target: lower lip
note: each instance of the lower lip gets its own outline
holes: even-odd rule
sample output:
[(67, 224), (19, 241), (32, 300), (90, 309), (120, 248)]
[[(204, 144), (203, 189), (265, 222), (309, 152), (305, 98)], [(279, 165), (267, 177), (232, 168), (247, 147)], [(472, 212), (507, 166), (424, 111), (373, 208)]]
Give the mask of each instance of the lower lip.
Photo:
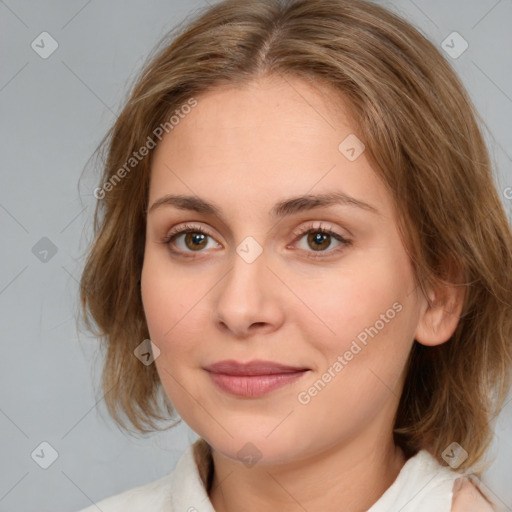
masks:
[(292, 383), (304, 375), (308, 371), (298, 371), (298, 372), (278, 374), (250, 376), (236, 376), (209, 372), (212, 379), (219, 388), (228, 393), (238, 396), (254, 398), (262, 396), (276, 389)]

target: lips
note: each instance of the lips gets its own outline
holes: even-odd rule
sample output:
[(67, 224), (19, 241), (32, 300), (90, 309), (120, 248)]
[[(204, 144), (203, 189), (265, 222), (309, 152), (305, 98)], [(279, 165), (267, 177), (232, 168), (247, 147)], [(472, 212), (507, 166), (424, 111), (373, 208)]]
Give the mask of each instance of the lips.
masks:
[(222, 374), (236, 376), (246, 376), (269, 375), (293, 373), (308, 370), (306, 367), (300, 367), (290, 366), (270, 361), (255, 360), (247, 363), (243, 363), (232, 360), (224, 360), (205, 367), (206, 370), (212, 373)]
[(233, 360), (216, 362), (204, 368), (209, 374), (212, 380), (219, 390), (234, 396), (248, 398), (257, 398), (267, 394), (274, 390), (290, 384), (296, 381), (308, 372), (309, 368), (291, 366), (269, 361), (252, 361), (248, 363), (241, 363)]

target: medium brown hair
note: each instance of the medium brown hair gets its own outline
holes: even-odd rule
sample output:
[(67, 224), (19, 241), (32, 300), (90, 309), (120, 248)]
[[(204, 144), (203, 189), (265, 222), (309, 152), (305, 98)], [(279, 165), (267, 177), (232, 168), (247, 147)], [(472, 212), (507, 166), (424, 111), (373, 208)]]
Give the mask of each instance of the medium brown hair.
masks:
[(353, 129), (366, 146), (365, 154), (394, 199), (399, 217), (399, 227), (422, 290), (452, 282), (465, 288), (463, 311), (456, 331), (448, 342), (430, 348), (414, 342), (408, 362), (405, 382), (394, 425), (395, 441), (409, 457), (424, 447), (442, 463), (441, 452), (456, 440), (470, 455), (460, 468), (465, 469), (481, 459), (492, 438), (491, 422), (500, 409), (510, 385), (512, 352), (512, 234), (493, 181), (492, 165), (477, 121), (481, 121), (459, 78), (435, 46), (406, 21), (390, 11), (364, 0), (225, 1), (206, 8), (176, 33), (171, 32), (151, 56), (115, 124), (101, 143), (106, 155), (101, 183), (103, 197), (97, 203), (94, 219), (94, 237), (81, 279), (81, 305), (86, 327), (104, 340), (105, 356), (102, 384), (109, 413), (126, 430), (125, 418), (140, 432), (159, 430), (158, 421), (169, 419), (174, 411), (163, 390), (154, 364), (142, 365), (133, 351), (149, 335), (141, 301), (140, 278), (144, 253), (146, 216), (152, 152), (129, 168), (125, 165), (172, 113), (201, 94), (223, 84), (242, 85), (261, 76), (296, 77), (330, 87), (333, 103), (341, 97), (350, 108)]

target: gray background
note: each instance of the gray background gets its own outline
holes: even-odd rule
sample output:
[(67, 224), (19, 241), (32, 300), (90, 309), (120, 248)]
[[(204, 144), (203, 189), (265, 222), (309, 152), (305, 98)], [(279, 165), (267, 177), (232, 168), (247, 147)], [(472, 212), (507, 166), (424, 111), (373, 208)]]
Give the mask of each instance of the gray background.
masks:
[[(184, 423), (168, 432), (141, 438), (128, 438), (109, 420), (99, 387), (100, 364), (97, 340), (76, 333), (78, 281), (90, 235), (97, 173), (88, 170), (78, 189), (78, 181), (86, 163), (117, 113), (143, 61), (156, 42), (170, 29), (206, 3), (188, 0), (72, 1), (0, 0), (1, 71), (0, 75), (1, 163), (0, 221), (2, 228), (0, 295), (2, 344), (0, 400), (0, 512), (75, 511), (107, 496), (156, 479), (171, 471), (187, 446), (197, 437)], [(439, 46), (452, 31), (458, 31), (470, 46), (458, 59), (448, 58), (462, 78), (487, 125), (485, 134), (498, 171), (496, 183), (511, 218), (512, 200), (505, 190), (512, 185), (512, 83), (511, 0), (445, 1), (399, 0), (381, 3), (401, 13)], [(512, 401), (507, 402), (495, 427), (496, 437), (488, 458), (494, 461), (483, 481), (504, 510), (512, 510)], [(49, 32), (60, 46), (48, 59), (42, 59), (30, 45), (43, 31)], [(30, 456), (43, 440), (51, 444), (59, 456), (48, 469), (42, 469)], [(49, 244), (47, 237), (58, 251), (41, 262), (36, 249)]]

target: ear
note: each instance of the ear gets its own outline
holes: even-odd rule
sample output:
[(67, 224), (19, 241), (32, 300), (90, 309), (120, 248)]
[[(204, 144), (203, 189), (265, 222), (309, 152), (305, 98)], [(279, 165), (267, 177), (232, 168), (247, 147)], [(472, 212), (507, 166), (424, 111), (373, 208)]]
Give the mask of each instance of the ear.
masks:
[(443, 284), (429, 291), (428, 296), (428, 301), (425, 297), (425, 305), (416, 330), (415, 338), (418, 343), (428, 346), (436, 346), (448, 341), (455, 331), (459, 321), (463, 304), (465, 292), (465, 286), (461, 284), (458, 285), (454, 284), (449, 285)]

